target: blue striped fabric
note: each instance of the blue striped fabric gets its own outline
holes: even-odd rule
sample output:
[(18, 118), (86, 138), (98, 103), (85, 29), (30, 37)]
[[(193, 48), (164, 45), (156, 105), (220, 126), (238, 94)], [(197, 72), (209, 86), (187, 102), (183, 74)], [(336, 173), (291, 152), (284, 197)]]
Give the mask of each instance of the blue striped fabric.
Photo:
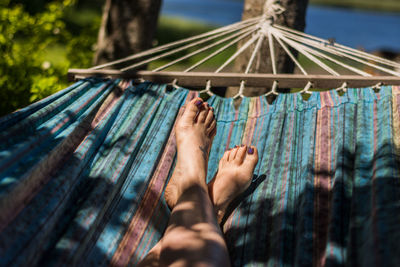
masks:
[[(181, 88), (167, 93), (166, 86), (147, 83), (136, 85), (124, 80), (104, 80), (94, 78), (81, 81), (58, 93), (19, 111), (0, 119), (0, 266), (117, 266), (136, 265), (160, 238), (168, 222), (169, 211), (163, 199), (162, 193), (174, 167), (176, 156), (174, 125), (180, 107), (198, 94)], [(234, 109), (233, 100), (214, 96), (207, 101), (215, 108), (217, 120), (217, 133), (210, 153), (208, 180), (215, 174), (219, 160), (226, 149), (242, 143), (257, 146), (260, 157), (251, 186), (232, 206), (231, 216), (225, 218), (224, 228), (233, 266), (265, 265), (270, 266), (398, 266), (400, 262), (400, 108), (400, 87), (389, 86), (376, 93), (371, 89), (350, 89), (341, 97), (335, 91), (314, 93), (307, 102), (298, 94), (281, 94), (271, 105), (262, 97), (244, 98), (238, 110)]]

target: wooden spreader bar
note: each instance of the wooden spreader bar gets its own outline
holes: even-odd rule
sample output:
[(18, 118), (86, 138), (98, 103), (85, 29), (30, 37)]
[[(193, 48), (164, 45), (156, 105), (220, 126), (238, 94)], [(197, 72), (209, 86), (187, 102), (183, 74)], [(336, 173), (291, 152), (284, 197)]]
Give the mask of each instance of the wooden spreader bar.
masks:
[(353, 88), (373, 86), (380, 83), (388, 85), (400, 85), (400, 77), (392, 76), (376, 76), (368, 77), (348, 75), (339, 76), (325, 75), (308, 75), (286, 74), (254, 74), (232, 73), (185, 72), (158, 72), (148, 71), (124, 72), (117, 70), (101, 70), (79, 69), (70, 69), (68, 73), (70, 79), (80, 79), (88, 77), (118, 78), (135, 79), (142, 79), (157, 83), (172, 83), (176, 78), (178, 86), (187, 87), (204, 87), (209, 79), (213, 87), (218, 87), (239, 86), (241, 81), (245, 81), (245, 85), (251, 87), (271, 87), (274, 81), (278, 81), (280, 88), (300, 88), (305, 86), (308, 82), (312, 82), (314, 88), (329, 89), (341, 87), (345, 81), (349, 88)]

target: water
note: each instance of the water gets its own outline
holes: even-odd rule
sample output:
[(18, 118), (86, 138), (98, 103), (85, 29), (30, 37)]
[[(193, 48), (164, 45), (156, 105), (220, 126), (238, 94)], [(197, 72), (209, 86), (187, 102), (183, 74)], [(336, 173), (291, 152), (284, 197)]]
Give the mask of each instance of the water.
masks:
[(178, 16), (196, 20), (212, 24), (219, 25), (227, 25), (241, 20), (241, 16), (243, 8), (243, 1), (219, 0), (163, 0), (163, 4), (161, 12), (166, 15)]
[[(339, 43), (356, 48), (364, 48), (368, 51), (372, 51), (380, 49), (386, 49), (400, 52), (400, 14), (392, 13), (383, 13), (324, 7), (309, 6), (306, 21), (307, 24), (305, 32), (325, 39), (334, 38)], [(233, 0), (163, 0), (162, 14), (173, 16), (178, 16), (211, 24), (218, 25), (227, 25), (235, 22), (240, 21), (243, 7), (243, 1)]]

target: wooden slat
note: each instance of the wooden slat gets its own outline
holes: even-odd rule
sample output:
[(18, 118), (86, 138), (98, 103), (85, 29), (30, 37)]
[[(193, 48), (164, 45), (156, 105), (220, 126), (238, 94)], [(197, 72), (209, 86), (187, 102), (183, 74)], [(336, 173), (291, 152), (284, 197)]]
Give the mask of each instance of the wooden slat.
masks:
[(366, 77), (351, 75), (336, 76), (328, 75), (320, 75), (270, 74), (254, 74), (230, 73), (184, 72), (154, 72), (150, 71), (122, 72), (118, 70), (100, 70), (78, 69), (71, 69), (68, 73), (70, 78), (75, 79), (90, 77), (118, 78), (135, 79), (140, 78), (157, 83), (171, 83), (174, 79), (178, 80), (177, 84), (183, 87), (205, 87), (207, 81), (210, 80), (213, 87), (219, 87), (238, 86), (242, 80), (245, 81), (246, 86), (253, 87), (271, 87), (274, 81), (278, 81), (281, 88), (300, 88), (305, 86), (309, 81), (313, 83), (314, 88), (328, 89), (340, 87), (345, 81), (351, 89), (352, 88), (373, 86), (379, 83), (390, 85), (400, 85), (400, 77), (392, 76), (378, 76)]

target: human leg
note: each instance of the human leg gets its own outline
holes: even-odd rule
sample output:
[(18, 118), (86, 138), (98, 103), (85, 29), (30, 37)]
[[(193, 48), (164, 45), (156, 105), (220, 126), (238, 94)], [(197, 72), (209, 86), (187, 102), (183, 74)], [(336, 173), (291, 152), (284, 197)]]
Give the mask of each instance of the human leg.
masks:
[(226, 152), (219, 163), (219, 169), (213, 180), (207, 185), (208, 191), (208, 195), (203, 188), (198, 190), (195, 188), (189, 189), (184, 192), (172, 212), (171, 219), (169, 226), (161, 244), (161, 255), (160, 259), (162, 264), (176, 264), (176, 266), (230, 266), (229, 257), (225, 241), (219, 225), (226, 212), (229, 205), (235, 198), (246, 190), (250, 185), (254, 169), (258, 161), (258, 153), (255, 147), (240, 146)]
[[(169, 224), (163, 238), (149, 253), (138, 266), (178, 265), (183, 261), (187, 261), (181, 265), (195, 264), (202, 265), (203, 261), (211, 258), (209, 252), (215, 252), (222, 248), (222, 255), (226, 254), (225, 260), (229, 260), (225, 244), (213, 212), (213, 207), (208, 196), (208, 188), (205, 181), (207, 168), (208, 156), (213, 137), (215, 136), (216, 126), (212, 108), (198, 98), (188, 103), (177, 122), (175, 134), (176, 134), (177, 148), (178, 153), (176, 166), (165, 191), (165, 200), (172, 210)], [(213, 246), (210, 242), (218, 243), (213, 251), (206, 248)], [(183, 251), (189, 248), (189, 252)], [(159, 261), (155, 262), (158, 257)]]
[(214, 206), (216, 217), (220, 224), (225, 215), (228, 207), (230, 203), (250, 186), (253, 175), (254, 169), (258, 161), (258, 150), (253, 146), (247, 146), (243, 145), (226, 151), (220, 161), (216, 175), (208, 185), (211, 200)]
[(229, 260), (227, 248), (221, 231), (214, 214), (214, 209), (208, 194), (208, 188), (206, 182), (206, 175), (208, 156), (216, 126), (212, 110), (207, 108), (206, 104), (200, 107), (200, 112), (195, 104), (197, 100), (188, 104), (176, 128), (176, 136), (178, 152), (177, 163), (173, 174), (165, 191), (165, 198), (172, 210), (170, 220), (164, 236), (161, 242), (160, 265), (187, 266), (214, 266), (218, 265), (229, 266)]
[[(165, 198), (168, 204), (173, 209), (168, 227), (163, 238), (148, 254), (138, 266), (157, 266), (164, 265), (187, 266), (197, 265), (202, 266), (229, 265), (228, 251), (219, 224), (223, 217), (230, 202), (250, 185), (253, 171), (258, 159), (257, 151), (254, 147), (249, 149), (245, 146), (235, 148), (225, 153), (219, 164), (219, 170), (211, 183), (207, 186), (205, 182), (208, 155), (215, 129), (215, 121), (211, 110), (205, 105), (199, 106), (193, 105), (197, 100), (193, 100), (188, 106), (177, 125), (178, 162), (166, 190)], [(218, 213), (218, 220), (215, 218)]]
[[(217, 173), (213, 179), (208, 185), (209, 197), (212, 202), (214, 212), (214, 216), (208, 214), (209, 218), (214, 217), (216, 214), (218, 224), (220, 223), (225, 214), (230, 203), (250, 185), (253, 172), (258, 160), (258, 153), (255, 147), (242, 146), (226, 151), (221, 159), (219, 163), (219, 168)], [(162, 241), (160, 241), (149, 253), (143, 261), (141, 266), (160, 266), (160, 257), (162, 245)], [(184, 213), (172, 213), (170, 224), (176, 221), (181, 221), (181, 217)], [(181, 234), (176, 234), (176, 240), (168, 240), (180, 244)], [(190, 213), (198, 214), (197, 209), (188, 209), (186, 214), (194, 215)], [(205, 194), (201, 194), (200, 199), (199, 199), (202, 206), (208, 200), (202, 200)], [(199, 239), (195, 239), (189, 234), (185, 237), (193, 241)], [(210, 250), (214, 247), (212, 244), (206, 244)], [(171, 251), (165, 251), (166, 255), (173, 257), (177, 255), (168, 255)], [(196, 247), (194, 243), (186, 247)], [(185, 265), (185, 261), (181, 260), (182, 265)], [(168, 233), (173, 237), (174, 232)], [(184, 203), (186, 199), (182, 198), (182, 203)], [(219, 254), (224, 255), (225, 251)], [(215, 220), (211, 223), (215, 225)], [(177, 211), (176, 207), (173, 211)]]

